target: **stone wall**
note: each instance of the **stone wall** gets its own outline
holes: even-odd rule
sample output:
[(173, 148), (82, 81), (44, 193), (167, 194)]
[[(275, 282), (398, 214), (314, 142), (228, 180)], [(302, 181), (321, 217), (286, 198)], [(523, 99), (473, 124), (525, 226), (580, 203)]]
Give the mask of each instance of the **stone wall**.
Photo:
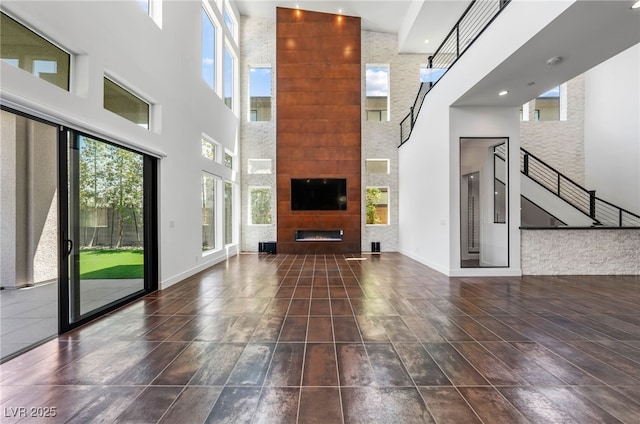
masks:
[[(389, 225), (366, 225), (366, 213), (362, 213), (362, 251), (370, 251), (372, 241), (380, 241), (382, 251), (398, 251), (398, 192), (399, 188), (398, 167), (398, 146), (400, 142), (400, 123), (409, 111), (420, 86), (419, 72), (421, 64), (426, 63), (428, 55), (408, 54), (398, 54), (397, 35), (366, 31), (362, 31), (362, 104), (365, 105), (365, 68), (367, 64), (389, 64), (390, 91), (389, 122), (368, 122), (363, 112), (362, 125), (362, 178), (363, 200), (366, 187), (389, 187)], [(390, 167), (390, 174), (367, 174), (365, 168), (366, 159), (389, 159)], [(361, 210), (365, 210), (364, 199)]]
[[(242, 56), (240, 62), (240, 81), (241, 103), (240, 119), (241, 197), (241, 251), (257, 251), (259, 242), (276, 240), (276, 115), (275, 101), (276, 85), (276, 28), (275, 23), (272, 19), (260, 18), (249, 18), (242, 16), (240, 30), (240, 51)], [(272, 66), (272, 117), (270, 121), (249, 122), (247, 104), (249, 96), (249, 68), (260, 66)], [(271, 225), (250, 225), (250, 210), (249, 205), (250, 187), (268, 187), (272, 189), (271, 207), (273, 213)], [(271, 159), (271, 174), (248, 174), (248, 159)]]
[(632, 229), (600, 229), (566, 230), (521, 230), (521, 266), (523, 275), (640, 275), (640, 230)]
[(566, 82), (566, 120), (550, 121), (534, 121), (535, 99), (529, 102), (529, 121), (521, 121), (520, 129), (521, 147), (525, 149), (579, 184), (584, 185), (585, 175), (584, 143), (585, 85), (584, 74)]
[[(272, 105), (276, 104), (275, 94), (276, 46), (275, 22), (271, 19), (242, 17), (240, 30), (241, 72), (241, 112), (240, 139), (242, 214), (241, 237), (241, 250), (246, 251), (256, 251), (259, 241), (276, 240), (276, 165), (276, 111), (274, 106), (271, 122), (248, 122), (247, 110), (249, 67), (270, 65), (272, 69)], [(388, 64), (390, 68), (390, 122), (368, 122), (363, 111), (362, 118), (362, 199), (367, 186), (389, 187), (390, 197), (389, 225), (366, 225), (366, 215), (362, 213), (362, 251), (369, 251), (372, 241), (380, 241), (382, 251), (396, 251), (398, 246), (398, 165), (399, 123), (409, 111), (419, 88), (419, 65), (426, 63), (427, 55), (401, 54), (397, 53), (397, 35), (363, 31), (361, 36), (362, 90), (362, 105), (366, 96), (364, 75), (366, 64)], [(249, 190), (251, 186), (272, 187), (273, 225), (249, 225)], [(248, 175), (247, 170), (248, 159), (272, 159), (272, 175)], [(365, 169), (366, 159), (390, 159), (390, 174), (366, 174)]]

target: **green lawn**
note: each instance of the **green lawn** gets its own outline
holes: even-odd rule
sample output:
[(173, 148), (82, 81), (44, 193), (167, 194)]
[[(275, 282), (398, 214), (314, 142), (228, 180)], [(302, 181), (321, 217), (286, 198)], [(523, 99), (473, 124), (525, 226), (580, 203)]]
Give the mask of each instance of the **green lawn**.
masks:
[(144, 258), (143, 250), (107, 250), (101, 249), (97, 250), (80, 250), (80, 279), (124, 279), (143, 278), (144, 272), (143, 268)]

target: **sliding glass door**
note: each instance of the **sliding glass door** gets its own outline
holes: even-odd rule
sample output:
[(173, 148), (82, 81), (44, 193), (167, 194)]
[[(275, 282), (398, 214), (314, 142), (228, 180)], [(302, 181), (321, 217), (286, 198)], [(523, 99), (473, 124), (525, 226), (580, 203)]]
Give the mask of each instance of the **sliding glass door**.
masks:
[(155, 265), (155, 178), (154, 161), (144, 155), (76, 131), (64, 129), (62, 136), (65, 140), (66, 184), (68, 189), (66, 193), (63, 239), (64, 252), (63, 267), (67, 275), (61, 296), (69, 314), (62, 322), (63, 327), (71, 328), (85, 322), (93, 316), (122, 304), (124, 300), (141, 295), (156, 288)]
[(57, 183), (58, 165), (56, 160), (58, 141), (56, 126), (3, 109), (0, 113), (0, 167), (2, 179), (0, 192), (0, 362), (53, 337), (58, 333), (58, 260), (59, 256), (58, 233), (58, 187)]
[(128, 301), (157, 289), (157, 255), (156, 160), (151, 157), (66, 127), (27, 115), (3, 106), (0, 112), (0, 168), (2, 172), (2, 184), (0, 188), (0, 270), (0, 363), (22, 352), (120, 306)]

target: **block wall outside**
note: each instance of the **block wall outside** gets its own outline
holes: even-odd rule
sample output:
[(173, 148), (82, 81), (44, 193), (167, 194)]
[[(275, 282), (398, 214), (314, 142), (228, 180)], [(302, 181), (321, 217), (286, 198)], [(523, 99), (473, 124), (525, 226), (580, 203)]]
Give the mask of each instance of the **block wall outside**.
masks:
[(640, 275), (640, 230), (634, 229), (588, 229), (584, 230), (521, 230), (521, 263), (523, 275)]

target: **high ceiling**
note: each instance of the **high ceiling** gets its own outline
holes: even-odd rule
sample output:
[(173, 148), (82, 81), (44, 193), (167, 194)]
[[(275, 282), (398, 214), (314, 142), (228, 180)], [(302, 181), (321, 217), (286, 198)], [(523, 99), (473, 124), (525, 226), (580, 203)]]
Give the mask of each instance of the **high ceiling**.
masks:
[(306, 10), (329, 13), (341, 13), (345, 15), (362, 17), (362, 29), (373, 31), (398, 34), (399, 44), (399, 51), (405, 53), (429, 53), (434, 52), (454, 25), (470, 2), (470, 0), (345, 0), (338, 1), (329, 0), (237, 0), (232, 1), (238, 8), (241, 15), (252, 17), (265, 17), (275, 20), (275, 7), (296, 8)]
[[(520, 105), (553, 87), (567, 81), (640, 41), (640, 10), (629, 8), (637, 0), (581, 0), (575, 2), (557, 19), (487, 75), (454, 104), (458, 106), (515, 106)], [(235, 4), (242, 15), (275, 19), (276, 7), (297, 8), (328, 13), (342, 13), (346, 15), (362, 17), (362, 29), (398, 34), (398, 51), (404, 53), (433, 53), (456, 23), (471, 0), (277, 0), (235, 0)], [(562, 62), (557, 66), (548, 66), (547, 61), (554, 56), (562, 57)], [(499, 97), (495, 93), (505, 89), (509, 90), (509, 96)]]

